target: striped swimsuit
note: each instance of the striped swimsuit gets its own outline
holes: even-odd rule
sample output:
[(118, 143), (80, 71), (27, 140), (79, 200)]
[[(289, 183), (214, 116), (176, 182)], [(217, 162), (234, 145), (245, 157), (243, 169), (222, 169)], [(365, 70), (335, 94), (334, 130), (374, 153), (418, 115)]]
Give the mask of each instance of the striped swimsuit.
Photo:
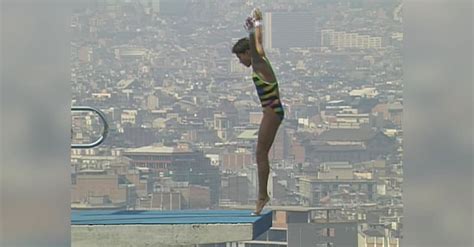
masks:
[[(264, 80), (257, 73), (253, 72), (252, 77), (254, 83), (262, 106), (264, 108), (268, 106), (272, 108), (272, 109), (279, 117), (282, 121), (284, 117), (284, 110), (282, 104), (280, 100), (279, 94), (278, 81), (272, 82), (268, 82)], [(268, 60), (264, 56), (264, 59), (273, 71), (273, 70)]]

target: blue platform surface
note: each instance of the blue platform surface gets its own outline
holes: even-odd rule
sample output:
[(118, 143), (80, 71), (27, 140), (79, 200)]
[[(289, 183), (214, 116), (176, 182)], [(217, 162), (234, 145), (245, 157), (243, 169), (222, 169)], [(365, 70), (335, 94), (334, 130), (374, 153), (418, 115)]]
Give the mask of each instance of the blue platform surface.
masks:
[(269, 217), (271, 221), (271, 211), (266, 211), (258, 216), (251, 215), (252, 211), (248, 210), (189, 210), (167, 211), (123, 211), (101, 210), (95, 210), (93, 211), (72, 211), (71, 220), (72, 225), (109, 225), (132, 224), (208, 224), (229, 223), (233, 223), (237, 224), (242, 223), (255, 223), (261, 220)]
[(75, 211), (73, 210), (71, 216), (71, 225), (76, 225), (164, 225), (191, 224), (251, 224), (253, 229), (253, 236), (254, 238), (268, 230), (272, 225), (272, 211), (264, 211), (258, 216), (251, 215), (252, 210), (178, 210), (174, 211), (132, 210), (123, 211), (111, 210), (93, 210)]

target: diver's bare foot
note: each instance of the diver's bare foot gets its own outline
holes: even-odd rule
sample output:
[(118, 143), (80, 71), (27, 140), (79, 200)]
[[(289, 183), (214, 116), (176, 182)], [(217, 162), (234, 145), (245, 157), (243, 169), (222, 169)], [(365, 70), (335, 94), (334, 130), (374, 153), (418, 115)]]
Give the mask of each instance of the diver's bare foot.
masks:
[(256, 208), (255, 212), (252, 213), (252, 215), (260, 215), (261, 212), (266, 204), (269, 202), (270, 198), (267, 196), (264, 198), (260, 198), (258, 199), (256, 204)]

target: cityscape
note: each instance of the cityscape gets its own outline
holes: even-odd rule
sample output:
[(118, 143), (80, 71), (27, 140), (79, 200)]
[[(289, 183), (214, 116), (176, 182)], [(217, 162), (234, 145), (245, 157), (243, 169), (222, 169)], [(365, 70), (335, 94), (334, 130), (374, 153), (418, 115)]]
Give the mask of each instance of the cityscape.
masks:
[[(100, 109), (105, 115), (110, 128), (107, 138), (100, 146), (90, 149), (71, 149), (71, 206), (72, 210), (105, 209), (129, 210), (254, 209), (257, 196), (257, 169), (255, 151), (262, 110), (251, 76), (251, 70), (242, 65), (231, 50), (235, 41), (247, 36), (242, 24), (253, 8), (258, 7), (263, 11), (264, 48), (278, 79), (285, 115), (270, 152), (269, 209), (273, 210), (273, 227), (253, 241), (220, 243), (195, 246), (216, 247), (308, 246), (399, 247), (403, 234), (403, 205), (402, 196), (403, 174), (403, 76), (402, 65), (403, 25), (401, 0), (224, 0), (94, 0), (87, 9), (77, 9), (71, 16), (72, 51), (71, 64), (72, 106), (88, 106)], [(72, 143), (86, 143), (96, 140), (101, 131), (101, 122), (94, 115), (74, 113), (72, 117)]]

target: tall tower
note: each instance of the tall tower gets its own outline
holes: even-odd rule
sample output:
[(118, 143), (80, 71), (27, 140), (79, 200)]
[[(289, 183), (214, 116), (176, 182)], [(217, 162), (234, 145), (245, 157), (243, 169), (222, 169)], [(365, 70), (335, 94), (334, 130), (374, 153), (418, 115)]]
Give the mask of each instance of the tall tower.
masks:
[(154, 13), (159, 13), (160, 11), (160, 0), (150, 0), (150, 4), (151, 8)]
[(264, 35), (263, 39), (264, 45), (264, 49), (268, 49), (269, 50), (273, 48), (272, 43), (272, 14), (271, 12), (269, 13), (264, 13), (264, 17), (263, 18), (264, 22), (263, 31)]

